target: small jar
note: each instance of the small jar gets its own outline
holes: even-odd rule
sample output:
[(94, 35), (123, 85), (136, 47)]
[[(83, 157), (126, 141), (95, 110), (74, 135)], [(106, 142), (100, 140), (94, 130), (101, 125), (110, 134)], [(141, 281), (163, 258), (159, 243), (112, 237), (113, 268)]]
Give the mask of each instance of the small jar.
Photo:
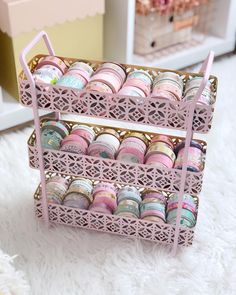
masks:
[(74, 153), (79, 154), (86, 154), (88, 146), (88, 144), (86, 140), (82, 137), (75, 134), (70, 134), (61, 141), (61, 146), (60, 150), (62, 151)]
[(122, 201), (125, 200), (131, 200), (137, 202), (138, 204), (140, 203), (142, 199), (141, 198), (140, 193), (137, 188), (130, 186), (125, 186), (119, 190), (117, 194), (118, 204)]
[(63, 203), (65, 206), (77, 208), (82, 209), (88, 209), (89, 205), (92, 203), (93, 199), (92, 194), (93, 186), (92, 181), (89, 180), (84, 178), (76, 178), (71, 181), (71, 182), (68, 189), (64, 199)]
[(66, 126), (60, 122), (52, 121), (47, 121), (42, 124), (41, 131), (41, 139), (43, 148), (57, 150), (61, 149), (60, 148), (61, 142), (65, 136), (66, 136), (70, 133), (69, 132)]
[[(191, 141), (188, 153), (187, 165), (187, 169), (188, 171), (197, 172), (202, 171), (204, 167), (204, 156), (202, 147), (199, 143), (195, 141)], [(183, 165), (183, 157), (184, 153), (185, 141), (183, 141), (177, 145), (175, 149), (175, 153), (177, 154), (177, 158), (175, 162), (174, 168), (178, 169), (182, 169)]]
[(118, 205), (116, 210), (114, 214), (117, 215), (130, 218), (139, 218), (139, 205), (136, 201), (130, 200), (121, 200)]
[(94, 188), (93, 193), (93, 197), (94, 199), (92, 204), (90, 207), (90, 209), (97, 212), (104, 213), (112, 214), (115, 210), (117, 206), (116, 188), (113, 184), (109, 183), (102, 182), (97, 184)]
[[(162, 72), (156, 77), (153, 83), (153, 95), (157, 95), (155, 94), (159, 92), (157, 91), (163, 91), (168, 92), (175, 96), (177, 101), (182, 99), (183, 87), (183, 81), (181, 77), (177, 74), (173, 72)], [(171, 99), (172, 101), (173, 99), (173, 95)]]
[(144, 163), (144, 157), (148, 141), (146, 137), (142, 133), (136, 132), (128, 132), (124, 137), (124, 139), (121, 144), (120, 148), (117, 155), (117, 160), (127, 162), (142, 164)]
[(154, 217), (152, 216), (159, 218), (158, 221), (166, 222), (165, 211), (165, 205), (156, 198), (146, 198), (141, 202), (140, 207), (140, 212), (142, 220), (144, 217), (147, 221), (149, 218), (147, 217)]
[(46, 191), (48, 202), (48, 203), (53, 204), (61, 204), (65, 194), (67, 190), (68, 185), (67, 184), (67, 180), (64, 178), (59, 176), (55, 176), (53, 177), (52, 177), (46, 181)]
[(39, 69), (46, 65), (49, 65), (58, 68), (61, 72), (62, 76), (67, 70), (67, 67), (65, 63), (59, 58), (55, 56), (46, 56), (41, 59), (35, 69)]
[(77, 125), (75, 126), (74, 126), (71, 132), (71, 134), (74, 134), (79, 136), (86, 140), (89, 146), (92, 143), (95, 137), (95, 133), (92, 127), (85, 125)]

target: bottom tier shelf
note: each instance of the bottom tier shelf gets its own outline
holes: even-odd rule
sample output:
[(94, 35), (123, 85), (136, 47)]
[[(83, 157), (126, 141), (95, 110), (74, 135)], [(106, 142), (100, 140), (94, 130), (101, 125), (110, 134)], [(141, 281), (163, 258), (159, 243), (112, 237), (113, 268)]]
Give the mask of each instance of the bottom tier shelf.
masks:
[[(97, 231), (120, 235), (133, 238), (137, 238), (164, 244), (173, 244), (174, 240), (175, 225), (164, 224), (137, 219), (127, 218), (114, 215), (103, 214), (85, 210), (77, 209), (60, 205), (49, 204), (48, 206), (50, 222), (60, 224), (76, 227), (95, 230)], [(178, 242), (179, 245), (184, 246), (188, 246), (192, 245), (194, 234), (194, 228), (187, 228), (181, 227)], [(37, 217), (41, 219), (43, 218), (42, 209), (42, 203), (40, 199), (39, 200), (35, 199), (35, 213)]]

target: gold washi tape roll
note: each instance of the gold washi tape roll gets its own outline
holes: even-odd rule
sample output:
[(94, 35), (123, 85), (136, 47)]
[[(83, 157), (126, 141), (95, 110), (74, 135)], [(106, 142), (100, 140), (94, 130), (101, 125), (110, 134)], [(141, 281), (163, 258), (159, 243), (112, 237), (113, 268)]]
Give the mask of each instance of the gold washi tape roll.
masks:
[(157, 153), (164, 154), (166, 155), (174, 162), (176, 158), (175, 154), (168, 144), (163, 142), (158, 142), (151, 144), (148, 149), (147, 153), (146, 158), (152, 154)]

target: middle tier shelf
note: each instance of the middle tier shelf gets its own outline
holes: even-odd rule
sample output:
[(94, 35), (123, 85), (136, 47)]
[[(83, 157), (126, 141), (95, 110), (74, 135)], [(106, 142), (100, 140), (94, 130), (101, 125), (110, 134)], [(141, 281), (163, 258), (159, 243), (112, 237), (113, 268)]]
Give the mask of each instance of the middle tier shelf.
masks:
[[(161, 168), (151, 165), (130, 163), (121, 161), (95, 157), (57, 150), (47, 149), (43, 149), (43, 153), (44, 167), (46, 171), (75, 176), (81, 176), (89, 179), (100, 180), (110, 182), (114, 182), (127, 185), (131, 184), (138, 187), (155, 188), (165, 191), (174, 192), (179, 192), (182, 170), (171, 168)], [(197, 172), (187, 171), (185, 189), (185, 193), (188, 193), (192, 195), (197, 195), (201, 192), (203, 177), (203, 171)], [(28, 141), (29, 164), (33, 168), (39, 169), (39, 160), (36, 142), (36, 136), (34, 130)], [(185, 139), (181, 137), (173, 137), (172, 135), (171, 140), (176, 144)], [(206, 150), (206, 143), (203, 141), (197, 140), (202, 146), (205, 154)], [(64, 121), (71, 129), (74, 124), (78, 124), (74, 122)], [(113, 128), (117, 131), (122, 132), (129, 131), (126, 129)], [(151, 137), (157, 134), (149, 133), (144, 133), (151, 138)], [(95, 125), (98, 129), (103, 127)]]

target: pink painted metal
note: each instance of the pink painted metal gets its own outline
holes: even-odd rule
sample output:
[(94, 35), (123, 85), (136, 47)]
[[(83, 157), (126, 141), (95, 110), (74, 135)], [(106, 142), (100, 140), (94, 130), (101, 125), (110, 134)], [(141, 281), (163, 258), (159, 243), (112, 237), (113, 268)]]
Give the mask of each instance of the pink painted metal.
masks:
[[(60, 205), (55, 205), (49, 204), (48, 208), (49, 212), (49, 218), (50, 222), (65, 225), (95, 230), (97, 231), (121, 235), (133, 238), (137, 238), (170, 245), (174, 243), (174, 236), (175, 226), (169, 224), (146, 221), (139, 219), (135, 219), (117, 216), (115, 215), (98, 213), (87, 210), (82, 210)], [(192, 245), (194, 233), (194, 229), (192, 229), (181, 227), (178, 239), (178, 245), (184, 246), (188, 246)], [(43, 213), (41, 200), (35, 200), (35, 213), (38, 218), (42, 218)]]
[[(40, 122), (38, 108), (38, 103), (36, 91), (36, 87), (35, 82), (29, 69), (26, 60), (26, 56), (32, 48), (36, 44), (43, 38), (50, 55), (55, 55), (55, 54), (50, 41), (46, 33), (42, 31), (24, 48), (20, 55), (20, 62), (28, 80), (29, 89), (31, 93), (32, 97), (32, 104), (34, 116), (34, 121), (36, 130), (37, 142), (37, 148), (39, 156), (39, 167), (41, 180), (42, 190), (42, 194), (43, 198), (42, 199), (43, 215), (44, 219), (47, 224), (49, 223), (48, 208), (46, 193), (46, 184), (44, 171), (43, 152), (41, 143), (41, 139)], [(59, 119), (59, 116), (56, 117)]]
[[(62, 86), (37, 83), (36, 87), (38, 103), (39, 108), (54, 111), (62, 111), (65, 113), (71, 113), (83, 116), (111, 119), (128, 122), (174, 129), (186, 130), (187, 126), (187, 120), (190, 109), (190, 104), (182, 101), (176, 102), (161, 98), (153, 98), (149, 97), (145, 98), (114, 94), (108, 94), (94, 93), (84, 90), (80, 92), (72, 88), (66, 88)], [(207, 133), (211, 127), (213, 106), (201, 105), (197, 105), (195, 110), (194, 123), (194, 132)], [(21, 103), (25, 106), (32, 107), (32, 97), (29, 88), (29, 82), (26, 80), (20, 80), (20, 87)]]
[[(204, 78), (193, 102), (189, 103), (168, 101), (162, 98), (142, 98), (96, 93), (85, 91), (78, 92), (74, 89), (39, 83), (35, 84), (29, 68), (32, 70), (39, 60), (38, 56), (27, 66), (25, 56), (32, 47), (43, 37), (48, 48), (50, 54), (55, 55), (45, 32), (41, 32), (22, 52), (20, 60), (27, 79), (20, 77), (20, 91), (22, 104), (33, 107), (35, 119), (37, 146), (29, 146), (30, 158), (31, 165), (40, 169), (42, 192), (42, 200), (35, 200), (36, 211), (37, 217), (43, 217), (47, 221), (82, 227), (129, 236), (132, 236), (174, 245), (172, 254), (176, 253), (177, 245), (181, 244), (188, 245), (192, 243), (193, 230), (180, 227), (180, 222), (183, 192), (200, 192), (202, 174), (187, 172), (187, 166), (188, 148), (194, 132), (208, 132), (211, 126), (212, 113), (214, 110), (214, 106), (195, 105), (207, 82), (214, 54), (211, 52), (201, 68)], [(162, 170), (148, 165), (124, 164), (116, 161), (100, 159), (87, 156), (74, 155), (72, 160), (67, 159), (72, 155), (66, 152), (46, 150), (42, 149), (40, 137), (40, 126), (38, 108), (41, 108), (58, 112), (73, 113), (95, 117), (111, 118), (117, 120), (165, 127), (186, 130), (186, 142), (184, 152), (184, 162), (182, 170), (170, 169)], [(156, 187), (158, 180), (162, 188), (163, 182), (171, 183), (170, 190), (179, 191), (177, 219), (177, 225), (175, 226), (97, 213), (84, 210), (79, 210), (58, 205), (48, 205), (46, 197), (44, 168), (54, 172), (67, 173), (72, 175), (79, 174), (90, 178), (115, 182), (127, 183), (140, 186), (149, 187)], [(69, 166), (75, 164), (75, 170)], [(159, 172), (160, 179), (156, 178)], [(215, 92), (217, 83), (215, 81)], [(128, 177), (130, 170), (132, 174)], [(141, 183), (137, 182), (142, 179)]]
[(201, 70), (204, 74), (202, 81), (193, 101), (190, 106), (188, 123), (187, 127), (185, 144), (183, 156), (183, 162), (182, 169), (181, 180), (178, 199), (178, 204), (176, 224), (174, 240), (174, 244), (172, 250), (172, 254), (175, 255), (176, 253), (178, 242), (179, 233), (180, 227), (180, 223), (182, 207), (184, 190), (185, 190), (185, 185), (187, 172), (187, 168), (188, 152), (190, 145), (190, 143), (193, 137), (193, 120), (195, 107), (197, 102), (201, 96), (203, 91), (205, 88), (209, 78), (212, 65), (214, 58), (214, 53), (211, 51), (208, 56), (201, 69)]
[[(86, 178), (113, 182), (114, 181), (121, 184), (131, 184), (138, 187), (157, 188), (167, 191), (178, 192), (181, 181), (181, 170), (170, 168), (158, 168), (154, 166), (143, 164), (128, 163), (115, 160), (112, 160), (67, 152), (47, 149), (43, 149), (43, 153), (45, 169), (47, 171), (70, 175), (80, 175)], [(196, 195), (200, 192), (202, 187), (203, 173), (205, 171), (197, 172), (188, 171), (186, 176), (185, 189), (185, 193)], [(38, 169), (39, 167), (39, 158), (36, 145), (35, 144), (35, 133), (33, 133), (28, 142), (28, 148), (30, 167)]]

